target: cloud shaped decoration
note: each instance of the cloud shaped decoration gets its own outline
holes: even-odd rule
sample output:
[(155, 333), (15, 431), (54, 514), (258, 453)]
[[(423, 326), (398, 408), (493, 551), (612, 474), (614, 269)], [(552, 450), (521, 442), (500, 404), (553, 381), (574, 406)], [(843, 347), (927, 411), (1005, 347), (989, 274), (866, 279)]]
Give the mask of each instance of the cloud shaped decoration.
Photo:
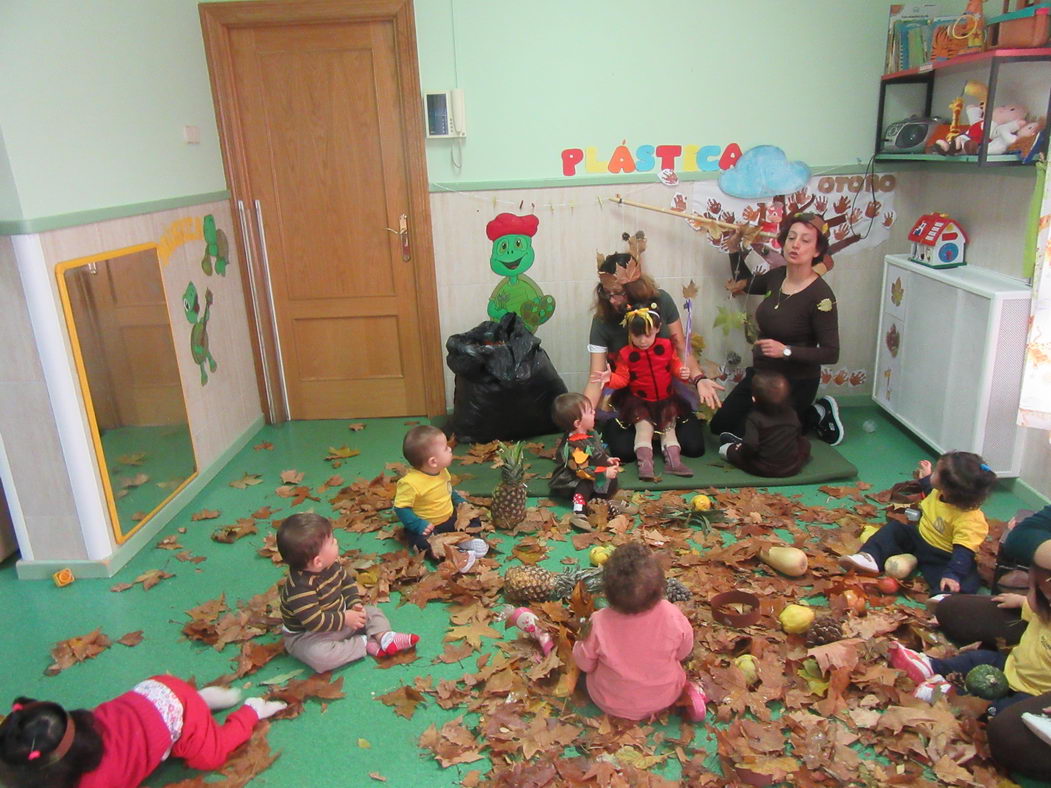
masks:
[(752, 199), (792, 193), (802, 188), (809, 181), (811, 174), (809, 167), (802, 161), (789, 162), (783, 150), (773, 145), (760, 145), (747, 150), (732, 168), (725, 171), (719, 178), (719, 187), (727, 195), (744, 199)]

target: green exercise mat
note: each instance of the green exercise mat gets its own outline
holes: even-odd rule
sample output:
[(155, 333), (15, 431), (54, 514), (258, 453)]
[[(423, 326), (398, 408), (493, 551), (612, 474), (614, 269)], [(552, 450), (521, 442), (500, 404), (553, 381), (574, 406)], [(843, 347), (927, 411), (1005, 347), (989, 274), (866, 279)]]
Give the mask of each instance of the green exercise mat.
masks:
[[(656, 482), (643, 482), (638, 479), (636, 463), (627, 464), (618, 478), (622, 489), (635, 490), (685, 490), (711, 487), (784, 486), (821, 483), (833, 480), (853, 478), (857, 475), (857, 468), (832, 447), (816, 439), (811, 441), (812, 457), (799, 474), (782, 478), (758, 477), (732, 466), (719, 456), (715, 436), (706, 435), (707, 449), (703, 456), (695, 458), (684, 457), (682, 461), (693, 470), (695, 475), (687, 478), (662, 474), (663, 459), (655, 458), (655, 469), (662, 477)], [(456, 446), (450, 472), (463, 478), (456, 486), (459, 491), (475, 495), (490, 495), (499, 479), (499, 470), (486, 463), (462, 465), (460, 459), (468, 452), (470, 445)], [(530, 466), (527, 473), (537, 475), (527, 480), (529, 495), (539, 497), (548, 495), (547, 477), (553, 468), (553, 461), (541, 458), (528, 451)], [(554, 447), (561, 435), (549, 435), (527, 440), (526, 443), (542, 443), (547, 447)]]

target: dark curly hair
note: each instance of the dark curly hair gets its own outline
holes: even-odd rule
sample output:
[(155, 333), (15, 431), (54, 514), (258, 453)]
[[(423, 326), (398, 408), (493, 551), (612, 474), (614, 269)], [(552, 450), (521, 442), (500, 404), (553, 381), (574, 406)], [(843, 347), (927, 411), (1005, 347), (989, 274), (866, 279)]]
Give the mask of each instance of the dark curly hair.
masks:
[(815, 231), (817, 235), (816, 244), (816, 254), (812, 262), (815, 264), (821, 262), (824, 256), (828, 251), (830, 244), (827, 235), (814, 226), (814, 223), (824, 224), (824, 219), (818, 215), (813, 213), (802, 212), (789, 215), (783, 219), (778, 237), (778, 242), (783, 249), (789, 233), (793, 225), (801, 223), (806, 225)]
[(616, 548), (606, 563), (603, 572), (605, 592), (609, 606), (620, 613), (633, 614), (644, 612), (652, 608), (665, 596), (665, 578), (663, 569), (650, 548), (640, 542), (630, 542)]
[(979, 455), (970, 452), (958, 451), (950, 451), (939, 458), (935, 469), (938, 475), (938, 487), (943, 501), (963, 510), (975, 510), (989, 497), (997, 480), (997, 476)]
[[(68, 712), (58, 704), (50, 702), (37, 702), (29, 698), (21, 697), (15, 699), (12, 711), (0, 725), (0, 783), (11, 788), (76, 788), (82, 775), (97, 768), (103, 756), (103, 741), (94, 724), (93, 714), (87, 710), (76, 710)], [(71, 730), (71, 738), (63, 740), (67, 730)]]

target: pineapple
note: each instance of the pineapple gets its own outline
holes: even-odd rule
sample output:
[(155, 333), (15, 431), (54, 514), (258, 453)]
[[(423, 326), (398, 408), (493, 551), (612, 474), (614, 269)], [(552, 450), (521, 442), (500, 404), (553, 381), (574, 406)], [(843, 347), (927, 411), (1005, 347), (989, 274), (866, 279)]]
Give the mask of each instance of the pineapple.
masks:
[[(560, 573), (553, 572), (538, 566), (523, 565), (511, 567), (505, 574), (504, 583), (504, 594), (508, 601), (517, 605), (527, 605), (534, 602), (562, 600), (568, 598), (572, 593), (578, 582), (583, 582), (586, 590), (593, 595), (603, 594), (602, 577), (602, 567), (579, 569), (569, 568)], [(671, 602), (688, 601), (693, 596), (688, 588), (675, 578), (666, 578), (666, 596)]]
[(513, 528), (525, 519), (526, 511), (527, 487), (524, 480), (526, 466), (524, 458), (524, 448), (521, 442), (511, 444), (501, 444), (497, 452), (501, 473), (501, 480), (493, 492), (491, 508), (492, 520), (495, 527), (509, 529)]

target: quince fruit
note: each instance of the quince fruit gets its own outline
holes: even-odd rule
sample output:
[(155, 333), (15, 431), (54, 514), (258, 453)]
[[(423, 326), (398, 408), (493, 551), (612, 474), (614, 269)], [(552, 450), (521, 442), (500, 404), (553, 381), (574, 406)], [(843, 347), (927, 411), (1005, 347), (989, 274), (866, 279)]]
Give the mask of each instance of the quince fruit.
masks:
[(751, 654), (743, 654), (733, 660), (735, 665), (741, 670), (745, 677), (747, 685), (754, 685), (758, 680), (758, 667), (756, 658)]
[(806, 631), (814, 621), (816, 614), (814, 610), (807, 606), (798, 604), (789, 604), (779, 613), (779, 618), (783, 631), (789, 634), (800, 634)]
[(694, 511), (709, 511), (712, 507), (712, 501), (710, 497), (703, 494), (698, 494), (692, 500), (692, 507)]
[(589, 552), (589, 558), (592, 565), (596, 566), (600, 566), (606, 563), (613, 551), (613, 548), (609, 546), (599, 545), (591, 548)]

